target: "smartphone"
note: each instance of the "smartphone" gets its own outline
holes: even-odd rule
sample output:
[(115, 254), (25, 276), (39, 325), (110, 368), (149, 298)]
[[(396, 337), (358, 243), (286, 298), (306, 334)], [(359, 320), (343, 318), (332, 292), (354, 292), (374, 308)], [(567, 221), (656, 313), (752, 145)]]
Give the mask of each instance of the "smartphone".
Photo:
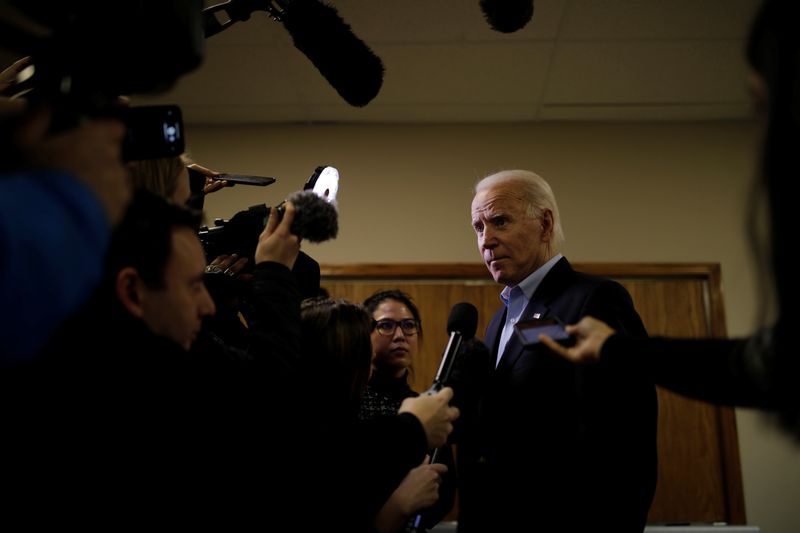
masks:
[(122, 153), (124, 161), (162, 158), (178, 156), (185, 151), (184, 131), (180, 107), (173, 105), (162, 105), (160, 106), (137, 106), (119, 109), (120, 117), (125, 124), (127, 129), (123, 142)]
[(217, 176), (213, 176), (212, 179), (217, 180), (224, 180), (231, 184), (242, 184), (258, 186), (266, 186), (276, 182), (276, 178), (270, 177), (223, 173)]
[(544, 334), (561, 343), (565, 344), (573, 340), (566, 331), (563, 323), (557, 317), (547, 318), (523, 321), (518, 322), (514, 328), (517, 335), (524, 347), (530, 347), (540, 343), (539, 335)]

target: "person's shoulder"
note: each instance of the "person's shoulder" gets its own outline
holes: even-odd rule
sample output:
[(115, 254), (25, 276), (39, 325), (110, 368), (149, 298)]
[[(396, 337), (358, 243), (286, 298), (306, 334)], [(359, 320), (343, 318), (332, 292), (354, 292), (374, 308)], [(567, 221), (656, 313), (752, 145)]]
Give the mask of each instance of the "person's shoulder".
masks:
[(616, 291), (620, 290), (625, 291), (623, 285), (616, 280), (608, 277), (597, 275), (575, 270), (572, 270), (573, 283), (577, 285), (583, 285), (594, 288), (601, 288), (607, 290)]

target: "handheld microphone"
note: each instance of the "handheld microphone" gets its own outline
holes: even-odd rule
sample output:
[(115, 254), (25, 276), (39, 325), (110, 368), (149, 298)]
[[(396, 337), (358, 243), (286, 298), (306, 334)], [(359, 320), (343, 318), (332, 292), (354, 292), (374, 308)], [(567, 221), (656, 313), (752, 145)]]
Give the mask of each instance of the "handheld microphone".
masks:
[[(475, 306), (467, 302), (460, 302), (453, 306), (448, 319), (447, 330), (450, 336), (432, 386), (424, 394), (431, 395), (436, 393), (443, 388), (444, 384), (448, 380), (454, 361), (463, 341), (474, 338), (477, 329), (478, 319), (478, 312)], [(419, 531), (422, 519), (422, 513), (417, 513), (411, 527), (412, 532)], [(430, 465), (438, 461), (441, 448), (437, 448), (430, 454)]]
[[(282, 23), (292, 37), (295, 47), (306, 56), (344, 100), (355, 107), (363, 107), (377, 95), (382, 85), (384, 69), (382, 62), (365, 43), (353, 34), (349, 25), (344, 22), (334, 7), (318, 0), (230, 0), (203, 9), (204, 30), (206, 38), (217, 34), (236, 22), (248, 20), (253, 12), (259, 10), (267, 12), (271, 18)], [(228, 18), (220, 20), (219, 15), (224, 12)]]
[(475, 306), (467, 302), (460, 302), (453, 306), (448, 319), (447, 330), (450, 336), (432, 386), (426, 393), (433, 394), (439, 391), (448, 379), (456, 356), (463, 340), (474, 338), (477, 329), (478, 317), (478, 312)]
[(532, 19), (534, 10), (533, 0), (480, 0), (479, 5), (491, 27), (493, 30), (504, 33), (512, 33), (522, 28)]

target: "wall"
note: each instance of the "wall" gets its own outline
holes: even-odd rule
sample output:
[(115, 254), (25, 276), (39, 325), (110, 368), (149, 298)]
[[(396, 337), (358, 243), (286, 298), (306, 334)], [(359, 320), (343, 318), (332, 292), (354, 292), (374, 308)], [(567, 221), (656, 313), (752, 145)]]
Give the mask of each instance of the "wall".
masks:
[[(319, 245), (304, 245), (304, 249), (324, 264), (419, 262), (480, 262), (469, 220), (473, 184), (486, 174), (500, 169), (521, 168), (534, 170), (550, 181), (558, 199), (567, 240), (561, 251), (574, 262), (720, 262), (729, 335), (743, 335), (752, 331), (760, 314), (756, 268), (744, 231), (755, 163), (756, 126), (750, 123), (724, 122), (689, 124), (523, 124), (402, 126), (366, 125), (298, 125), (259, 127), (189, 127), (189, 149), (198, 162), (218, 170), (276, 176), (279, 182), (266, 188), (237, 186), (208, 197), (206, 210), (210, 217), (228, 217), (236, 211), (258, 203), (276, 204), (289, 192), (299, 189), (318, 164), (332, 164), (341, 170), (339, 239)], [(795, 532), (800, 515), (794, 500), (800, 489), (800, 450), (772, 428), (759, 413), (741, 409), (737, 411), (748, 521), (768, 533)]]

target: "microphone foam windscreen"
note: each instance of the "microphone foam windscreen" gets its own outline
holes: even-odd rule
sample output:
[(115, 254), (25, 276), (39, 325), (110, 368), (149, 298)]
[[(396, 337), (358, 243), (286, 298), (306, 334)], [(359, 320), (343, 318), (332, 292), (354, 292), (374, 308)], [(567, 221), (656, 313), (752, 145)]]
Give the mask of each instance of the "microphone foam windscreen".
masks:
[(454, 305), (451, 311), (448, 319), (447, 328), (448, 333), (459, 332), (464, 339), (469, 339), (474, 337), (477, 329), (478, 317), (478, 312), (475, 306), (467, 302), (461, 302)]
[(485, 17), (493, 30), (505, 33), (512, 33), (522, 28), (532, 19), (534, 9), (533, 0), (480, 0), (479, 3)]
[(293, 39), (295, 47), (305, 54), (333, 87), (349, 104), (359, 107), (366, 105), (377, 95), (382, 85), (384, 68), (380, 59), (355, 35), (333, 7), (317, 0), (292, 0), (284, 9), (283, 22)]
[(286, 199), (295, 205), (295, 217), (292, 224), (291, 232), (300, 237), (314, 243), (320, 243), (336, 237), (338, 233), (338, 213), (335, 205), (322, 198), (312, 191), (299, 191), (289, 195)]

